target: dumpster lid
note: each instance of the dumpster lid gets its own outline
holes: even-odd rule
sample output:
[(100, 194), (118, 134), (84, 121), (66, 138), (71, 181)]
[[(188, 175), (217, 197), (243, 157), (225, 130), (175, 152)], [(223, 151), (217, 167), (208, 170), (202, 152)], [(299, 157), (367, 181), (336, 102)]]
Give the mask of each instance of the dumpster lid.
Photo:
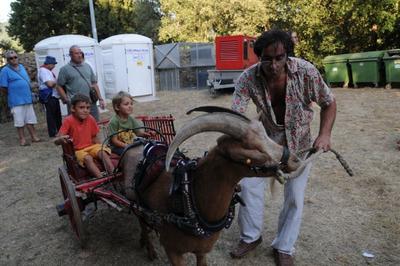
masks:
[(392, 50), (387, 50), (385, 53), (385, 54), (383, 58), (385, 59), (389, 59), (394, 57), (396, 58), (400, 57), (400, 49), (394, 49)]
[(351, 54), (349, 58), (349, 62), (356, 61), (373, 61), (378, 60), (382, 58), (385, 52), (386, 51), (369, 51), (371, 52), (367, 52), (355, 53)]
[(338, 54), (340, 55), (335, 55), (327, 56), (324, 58), (322, 62), (325, 63), (336, 63), (347, 62), (348, 59), (351, 54)]

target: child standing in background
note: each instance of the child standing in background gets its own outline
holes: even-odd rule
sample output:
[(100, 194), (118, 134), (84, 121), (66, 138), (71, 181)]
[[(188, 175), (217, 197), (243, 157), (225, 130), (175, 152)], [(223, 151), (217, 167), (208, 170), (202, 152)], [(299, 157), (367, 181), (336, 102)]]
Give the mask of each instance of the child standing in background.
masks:
[(111, 119), (108, 127), (110, 135), (117, 133), (119, 133), (111, 137), (110, 144), (112, 152), (121, 155), (126, 147), (131, 144), (136, 136), (143, 137), (148, 137), (149, 133), (148, 135), (143, 129), (134, 129), (143, 126), (141, 121), (137, 120), (130, 116), (133, 112), (133, 101), (132, 97), (128, 92), (121, 91), (112, 99), (112, 103), (115, 114)]

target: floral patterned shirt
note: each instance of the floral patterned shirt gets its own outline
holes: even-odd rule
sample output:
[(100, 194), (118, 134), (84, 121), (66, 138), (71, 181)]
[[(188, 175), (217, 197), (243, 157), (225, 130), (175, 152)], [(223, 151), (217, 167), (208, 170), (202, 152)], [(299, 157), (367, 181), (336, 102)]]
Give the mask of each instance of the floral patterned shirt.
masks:
[(284, 125), (277, 124), (275, 115), (272, 107), (271, 100), (265, 85), (265, 78), (257, 63), (244, 71), (237, 80), (233, 97), (232, 109), (241, 113), (245, 113), (250, 99), (254, 102), (257, 108), (257, 112), (261, 114), (261, 120), (265, 128), (267, 133), (273, 140), (282, 145), (287, 145), (291, 152), (297, 152), (311, 147), (312, 142), (310, 125), (313, 118), (312, 102), (317, 103), (320, 107), (327, 106), (334, 101), (334, 96), (329, 88), (323, 80), (317, 69), (310, 63), (302, 59), (298, 58), (289, 57), (287, 63), (287, 71), (286, 94), (285, 101), (286, 105)]

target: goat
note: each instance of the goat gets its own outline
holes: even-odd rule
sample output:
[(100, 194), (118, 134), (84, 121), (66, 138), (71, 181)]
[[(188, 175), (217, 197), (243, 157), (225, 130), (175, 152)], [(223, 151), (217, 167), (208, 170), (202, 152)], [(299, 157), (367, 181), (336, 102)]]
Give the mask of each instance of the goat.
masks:
[[(217, 141), (217, 145), (210, 150), (205, 156), (198, 161), (196, 167), (190, 172), (192, 183), (192, 198), (199, 217), (208, 224), (217, 223), (225, 218), (231, 205), (232, 196), (235, 192), (235, 187), (242, 177), (272, 177), (276, 174), (276, 170), (254, 171), (254, 167), (268, 167), (279, 164), (285, 147), (279, 145), (269, 138), (261, 122), (254, 120), (250, 120), (242, 115), (225, 112), (217, 112), (199, 116), (186, 123), (177, 133), (166, 154), (165, 169), (158, 176), (141, 194), (141, 201), (152, 210), (165, 214), (170, 212), (168, 202), (170, 195), (170, 189), (174, 181), (174, 176), (171, 170), (176, 170), (175, 165), (171, 168), (170, 164), (180, 144), (191, 137), (201, 132), (212, 131), (224, 133)], [(189, 234), (174, 224), (164, 221), (155, 228), (159, 233), (159, 239), (166, 252), (171, 265), (185, 265), (183, 254), (191, 252), (195, 254), (198, 265), (206, 265), (206, 254), (210, 251), (219, 237), (220, 231), (212, 232), (205, 236), (201, 236)], [(285, 173), (290, 173), (304, 168), (306, 163), (293, 154), (289, 153), (286, 158), (287, 162), (282, 169)], [(140, 218), (142, 228), (141, 243), (147, 247), (150, 258), (154, 258), (156, 255), (148, 235), (149, 229), (145, 227), (146, 221)], [(123, 163), (126, 177), (132, 177), (134, 173), (131, 161), (137, 153), (131, 156), (129, 150)]]

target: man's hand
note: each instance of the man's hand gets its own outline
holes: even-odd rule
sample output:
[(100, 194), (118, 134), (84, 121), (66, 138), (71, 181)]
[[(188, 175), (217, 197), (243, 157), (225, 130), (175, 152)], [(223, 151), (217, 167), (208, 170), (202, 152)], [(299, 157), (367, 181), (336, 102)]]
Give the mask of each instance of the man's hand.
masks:
[(104, 110), (106, 106), (105, 103), (105, 102), (101, 95), (100, 90), (97, 84), (98, 83), (92, 83), (91, 87), (94, 88), (97, 94), (99, 100), (99, 104), (101, 109)]
[(68, 104), (68, 99), (66, 98), (60, 97), (61, 100), (63, 104)]
[(64, 88), (58, 85), (57, 84), (56, 89), (60, 96), (60, 98), (63, 103), (63, 104), (67, 104), (68, 102), (68, 98), (65, 92)]
[(320, 121), (320, 127), (319, 134), (315, 141), (314, 142), (313, 147), (317, 149), (318, 150), (322, 149), (325, 152), (330, 150), (331, 148), (331, 133), (334, 122), (336, 115), (336, 100), (334, 100), (328, 105), (321, 106)]
[(320, 150), (321, 149), (325, 152), (329, 151), (331, 149), (331, 145), (330, 136), (326, 135), (319, 135), (314, 142), (313, 146), (316, 150)]
[(57, 136), (54, 140), (55, 145), (59, 145), (66, 144), (68, 139), (71, 137), (68, 135), (60, 135), (62, 136)]

